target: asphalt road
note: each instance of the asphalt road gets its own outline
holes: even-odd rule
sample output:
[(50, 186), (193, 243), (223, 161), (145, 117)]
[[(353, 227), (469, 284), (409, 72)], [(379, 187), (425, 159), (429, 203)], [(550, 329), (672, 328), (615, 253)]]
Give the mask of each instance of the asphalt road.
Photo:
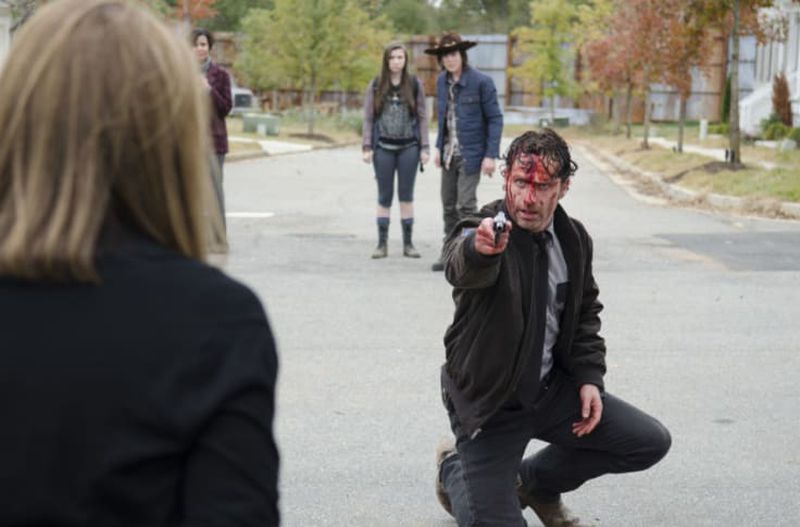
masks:
[[(439, 249), (442, 228), (437, 173), (430, 164), (417, 180), (415, 242), (423, 257), (420, 261), (402, 258), (398, 209), (394, 206), (388, 260), (369, 259), (376, 240), (374, 210), (376, 191), (370, 168), (361, 162), (359, 149), (349, 147), (226, 164), (226, 183), (231, 251), (224, 268), (257, 291), (264, 302), (278, 341), (281, 365), (276, 429), (282, 455), (281, 483), (284, 526), (456, 526), (439, 506), (433, 492), (435, 444), (450, 432), (439, 397), (438, 370), (443, 360), (442, 335), (452, 316), (450, 289), (441, 274), (429, 271)], [(586, 225), (595, 240), (595, 274), (605, 306), (603, 333), (608, 345), (607, 389), (661, 419), (673, 433), (673, 449), (664, 460), (646, 473), (601, 477), (564, 498), (571, 509), (601, 526), (794, 526), (800, 523), (800, 396), (797, 388), (800, 360), (800, 223), (705, 213), (633, 197), (581, 151), (576, 152), (580, 168), (563, 206)], [(478, 191), (481, 203), (502, 196), (501, 180), (484, 178)], [(529, 525), (541, 525), (527, 510)]]

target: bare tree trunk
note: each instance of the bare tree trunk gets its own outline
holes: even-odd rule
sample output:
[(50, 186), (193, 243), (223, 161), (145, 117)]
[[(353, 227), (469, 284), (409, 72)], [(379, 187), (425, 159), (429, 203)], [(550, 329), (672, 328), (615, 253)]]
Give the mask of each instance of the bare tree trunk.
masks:
[(312, 73), (310, 84), (308, 90), (308, 126), (307, 131), (309, 135), (314, 135), (314, 130), (316, 115), (314, 105), (316, 97), (317, 86), (316, 85), (316, 75)]
[(649, 134), (651, 115), (651, 90), (648, 82), (645, 89), (645, 111), (643, 131), (643, 136), (642, 147), (649, 150)]
[(629, 82), (627, 87), (626, 100), (626, 138), (629, 139), (631, 138), (632, 114), (632, 99), (633, 83)]
[(740, 26), (740, 0), (734, 0), (733, 7), (733, 28), (732, 32), (733, 44), (731, 64), (731, 90), (729, 122), (730, 142), (730, 148), (729, 163), (741, 163), (740, 150), (739, 105), (740, 90), (739, 87), (739, 69), (740, 47), (739, 24)]
[(309, 133), (309, 124), (312, 117), (311, 114), (313, 110), (311, 109), (310, 96), (310, 90), (304, 87), (302, 93), (302, 101), (303, 113), (305, 117), (307, 125), (307, 133)]
[(645, 65), (643, 75), (643, 86), (645, 91), (644, 96), (645, 106), (642, 147), (649, 150), (649, 136), (651, 116), (651, 93), (650, 74), (651, 70), (649, 65)]
[(680, 103), (679, 118), (678, 138), (677, 145), (677, 153), (683, 153), (684, 132), (687, 110), (687, 96), (681, 95)]
[(619, 103), (619, 93), (615, 88), (612, 93), (612, 117), (614, 121), (614, 129), (613, 133), (617, 135), (621, 132), (621, 109)]
[(550, 99), (550, 116), (551, 126), (555, 126), (555, 99), (556, 95), (555, 94), (551, 94)]
[(183, 34), (186, 39), (188, 39), (192, 33), (192, 21), (190, 16), (189, 7), (189, 0), (184, 0), (182, 7), (182, 20), (181, 25)]

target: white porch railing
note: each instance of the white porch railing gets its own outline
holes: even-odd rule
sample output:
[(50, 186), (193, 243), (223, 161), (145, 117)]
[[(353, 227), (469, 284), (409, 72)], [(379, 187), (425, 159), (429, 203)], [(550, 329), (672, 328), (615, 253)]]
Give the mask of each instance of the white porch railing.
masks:
[[(761, 132), (760, 125), (762, 120), (768, 118), (773, 111), (772, 98), (773, 87), (771, 82), (760, 86), (739, 102), (740, 116), (740, 127), (746, 134), (757, 135)], [(792, 105), (794, 126), (800, 126), (800, 70), (787, 75)]]

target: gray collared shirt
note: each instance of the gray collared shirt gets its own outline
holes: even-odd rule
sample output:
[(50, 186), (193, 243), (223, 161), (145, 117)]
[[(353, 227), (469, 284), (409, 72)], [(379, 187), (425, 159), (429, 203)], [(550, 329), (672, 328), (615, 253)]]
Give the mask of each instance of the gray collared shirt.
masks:
[(540, 379), (549, 373), (553, 365), (553, 349), (559, 333), (559, 324), (566, 300), (568, 281), (568, 276), (566, 262), (551, 219), (550, 224), (546, 230), (550, 235), (546, 244), (548, 257), (548, 273), (549, 283), (547, 301), (547, 310), (544, 343), (541, 366)]

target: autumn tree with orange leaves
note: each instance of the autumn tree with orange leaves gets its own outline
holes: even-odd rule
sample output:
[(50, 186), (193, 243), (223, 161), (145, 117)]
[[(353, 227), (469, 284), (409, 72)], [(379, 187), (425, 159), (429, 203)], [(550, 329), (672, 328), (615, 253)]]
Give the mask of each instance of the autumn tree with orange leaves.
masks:
[(176, 18), (189, 22), (193, 25), (201, 21), (212, 18), (218, 14), (214, 7), (216, 0), (177, 0), (175, 10)]
[[(626, 108), (630, 108), (634, 83), (632, 67), (625, 48), (616, 44), (617, 37), (613, 32), (612, 22), (615, 12), (615, 0), (595, 0), (591, 3), (578, 6), (578, 23), (579, 31), (576, 31), (576, 44), (579, 48), (579, 56), (586, 65), (585, 74), (579, 80), (586, 91), (590, 93), (600, 92), (611, 98), (613, 106), (617, 106), (619, 94), (629, 87)], [(612, 110), (615, 126), (615, 133), (619, 133), (622, 111), (612, 106)], [(630, 139), (630, 112), (626, 110), (627, 135)]]
[(585, 44), (584, 51), (589, 63), (589, 68), (592, 78), (601, 86), (615, 91), (620, 88), (624, 89), (626, 94), (626, 104), (627, 138), (631, 136), (632, 99), (634, 91), (643, 92), (645, 100), (645, 122), (642, 146), (648, 148), (649, 129), (651, 114), (650, 85), (661, 80), (665, 73), (668, 51), (667, 25), (666, 21), (669, 11), (660, 0), (627, 0), (614, 3), (613, 15), (609, 17), (605, 35)]
[(691, 93), (691, 69), (696, 66), (703, 68), (709, 55), (710, 39), (716, 34), (732, 41), (731, 62), (728, 69), (731, 73), (731, 99), (729, 119), (730, 140), (729, 158), (732, 163), (740, 163), (739, 98), (739, 40), (742, 35), (755, 35), (761, 44), (769, 37), (775, 37), (759, 18), (760, 9), (774, 5), (774, 0), (673, 0), (666, 2), (655, 0), (591, 0), (585, 9), (590, 12), (595, 6), (606, 7), (610, 2), (613, 6), (613, 16), (604, 16), (608, 23), (600, 35), (595, 34), (583, 44), (582, 49), (592, 78), (600, 88), (606, 90), (624, 88), (627, 93), (627, 109), (629, 116), (631, 95), (634, 89), (644, 92), (646, 101), (643, 145), (647, 146), (648, 127), (650, 114), (649, 87), (652, 82), (662, 82), (676, 87), (681, 97), (679, 150), (682, 150), (682, 133), (687, 101)]
[(727, 157), (729, 162), (736, 165), (741, 165), (741, 141), (739, 107), (740, 92), (739, 87), (740, 39), (743, 35), (754, 34), (760, 43), (764, 42), (769, 35), (761, 25), (759, 19), (759, 9), (773, 6), (773, 0), (695, 0), (690, 3), (690, 16), (695, 17), (700, 25), (709, 29), (717, 29), (727, 37), (732, 37), (732, 48), (730, 68), (731, 92), (730, 112), (728, 116), (729, 122), (729, 152)]
[(713, 42), (712, 35), (699, 18), (693, 16), (692, 10), (695, 0), (673, 0), (670, 7), (670, 12), (666, 22), (666, 29), (667, 47), (669, 51), (665, 56), (664, 73), (663, 79), (665, 83), (674, 87), (678, 92), (680, 100), (678, 137), (676, 151), (682, 153), (688, 100), (691, 95), (692, 85), (692, 68), (697, 67), (704, 69), (708, 67)]
[(649, 132), (652, 112), (651, 85), (662, 80), (666, 72), (667, 56), (671, 53), (667, 31), (667, 22), (672, 5), (659, 0), (626, 0), (619, 9), (616, 23), (622, 25), (620, 30), (624, 37), (625, 46), (629, 47), (633, 66), (639, 73), (639, 85), (644, 94), (645, 108), (642, 148), (649, 148)]
[[(595, 88), (611, 96), (615, 102), (618, 94), (624, 91), (625, 95), (625, 109), (626, 137), (631, 138), (632, 103), (633, 93), (638, 83), (629, 48), (617, 45), (620, 36), (613, 32), (598, 39), (588, 42), (583, 49), (583, 55), (588, 65), (589, 77)], [(616, 112), (617, 119), (624, 112)]]

